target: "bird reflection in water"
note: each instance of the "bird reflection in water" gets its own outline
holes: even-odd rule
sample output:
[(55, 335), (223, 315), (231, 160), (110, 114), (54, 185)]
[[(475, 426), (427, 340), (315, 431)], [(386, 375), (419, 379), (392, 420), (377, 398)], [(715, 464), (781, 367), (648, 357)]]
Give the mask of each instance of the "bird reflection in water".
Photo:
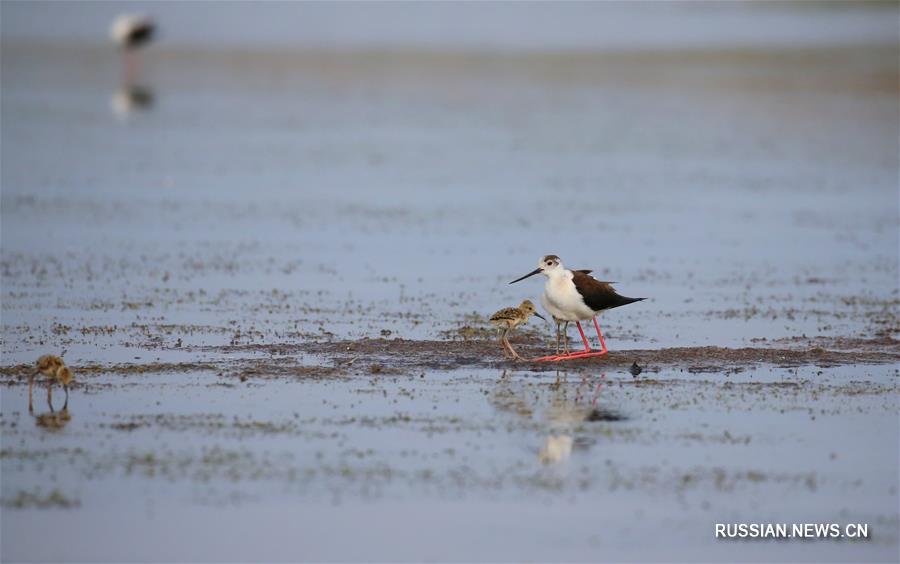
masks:
[(155, 101), (155, 96), (153, 90), (146, 86), (125, 84), (118, 89), (113, 95), (110, 102), (111, 111), (119, 120), (126, 120), (135, 114), (152, 109)]
[(35, 424), (40, 427), (49, 431), (57, 431), (61, 430), (68, 424), (71, 419), (71, 415), (67, 406), (59, 411), (54, 411), (51, 404), (50, 411), (40, 414), (35, 414)]
[(598, 376), (582, 375), (581, 379), (575, 388), (574, 398), (570, 399), (570, 389), (564, 386), (554, 386), (554, 393), (545, 414), (548, 421), (553, 428), (567, 428), (576, 427), (586, 421), (604, 420), (604, 417), (598, 417), (597, 413), (601, 411), (610, 411), (597, 406), (605, 381), (605, 373)]
[[(579, 381), (570, 383), (567, 373), (557, 372), (556, 383), (535, 384), (513, 379), (505, 370), (490, 397), (491, 404), (499, 411), (533, 424), (536, 420), (541, 422), (545, 432), (537, 449), (537, 459), (541, 464), (550, 465), (563, 463), (575, 452), (587, 450), (597, 442), (596, 433), (587, 424), (598, 422), (612, 422), (627, 419), (620, 412), (603, 404), (600, 399), (607, 382), (605, 374), (593, 375), (582, 374)], [(535, 452), (533, 445), (529, 450)]]
[(577, 404), (586, 399), (585, 393), (587, 389), (591, 389), (592, 393), (590, 397), (590, 403), (591, 407), (596, 407), (598, 401), (600, 396), (602, 386), (605, 382), (605, 374), (600, 374), (600, 377), (583, 376), (581, 381), (576, 391), (575, 403)]
[(608, 422), (625, 420), (625, 416), (613, 409), (598, 404), (606, 379), (602, 373), (598, 376), (583, 375), (575, 390), (574, 399), (569, 399), (569, 389), (563, 386), (553, 386), (554, 392), (545, 414), (550, 431), (538, 453), (538, 460), (545, 465), (560, 463), (569, 458), (573, 450), (587, 450), (597, 442), (593, 434), (582, 433), (584, 423), (601, 421)]
[(572, 437), (568, 435), (552, 435), (547, 437), (538, 454), (539, 461), (544, 464), (553, 464), (561, 462), (568, 458), (571, 453), (574, 441)]

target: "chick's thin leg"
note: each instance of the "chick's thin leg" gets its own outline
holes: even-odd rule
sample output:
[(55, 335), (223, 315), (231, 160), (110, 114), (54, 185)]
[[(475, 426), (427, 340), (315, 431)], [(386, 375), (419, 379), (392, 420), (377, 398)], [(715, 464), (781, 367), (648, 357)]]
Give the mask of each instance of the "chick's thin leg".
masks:
[(506, 335), (509, 330), (509, 326), (507, 326), (499, 330), (499, 338), (504, 358), (511, 358), (511, 355), (508, 350), (506, 339)]
[(560, 355), (560, 346), (561, 332), (560, 328), (561, 322), (558, 320), (556, 320), (556, 355)]
[(504, 336), (506, 346), (507, 346), (514, 359), (521, 360), (521, 358), (511, 345), (508, 340), (508, 337)]
[(35, 375), (33, 372), (29, 377), (28, 398), (28, 409), (30, 414), (33, 413), (33, 406), (32, 395), (33, 383)]
[(510, 358), (514, 359), (518, 358), (518, 355), (511, 345), (508, 339), (508, 335), (511, 333), (512, 329), (510, 328), (504, 332), (503, 339), (504, 345), (507, 351), (508, 350), (510, 354)]

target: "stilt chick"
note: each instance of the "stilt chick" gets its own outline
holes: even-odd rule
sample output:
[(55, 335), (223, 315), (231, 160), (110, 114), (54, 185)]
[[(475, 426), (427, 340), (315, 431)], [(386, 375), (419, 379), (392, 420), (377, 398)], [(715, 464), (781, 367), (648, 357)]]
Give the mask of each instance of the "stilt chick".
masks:
[(51, 399), (51, 395), (52, 385), (54, 381), (60, 383), (63, 387), (66, 393), (66, 405), (68, 400), (68, 385), (73, 381), (73, 373), (65, 364), (61, 357), (54, 355), (43, 355), (36, 361), (35, 370), (29, 377), (29, 413), (33, 413), (33, 408), (32, 393), (34, 377), (40, 374), (42, 374), (50, 378), (48, 386), (48, 403)]
[(41, 373), (50, 378), (55, 378), (58, 369), (64, 366), (64, 362), (60, 357), (53, 355), (42, 355), (37, 361), (35, 366), (36, 370), (29, 377), (29, 387), (28, 392), (29, 406), (29, 413), (33, 413), (33, 408), (32, 393), (34, 377)]
[(525, 324), (532, 314), (544, 320), (546, 319), (538, 313), (533, 303), (529, 300), (525, 300), (517, 308), (505, 308), (491, 315), (490, 322), (499, 329), (500, 335), (500, 342), (506, 357), (508, 352), (512, 358), (521, 359), (521, 358), (512, 347), (509, 342), (507, 337), (510, 332), (520, 325)]
[[(70, 368), (64, 365), (57, 369), (55, 376), (55, 381), (61, 385), (65, 392), (65, 400), (63, 410), (67, 411), (69, 393), (68, 395), (68, 387), (74, 378), (73, 374)], [(50, 402), (52, 410), (52, 404), (51, 391), (53, 382), (52, 379), (48, 388), (48, 402)]]

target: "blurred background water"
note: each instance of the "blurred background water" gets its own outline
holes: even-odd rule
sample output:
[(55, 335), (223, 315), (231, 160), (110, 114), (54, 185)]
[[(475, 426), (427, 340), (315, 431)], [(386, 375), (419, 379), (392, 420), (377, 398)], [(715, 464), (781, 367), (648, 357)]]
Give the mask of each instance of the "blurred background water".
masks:
[(584, 50), (682, 48), (787, 47), (879, 43), (893, 46), (897, 31), (892, 18), (897, 8), (890, 2), (672, 2), (475, 3), (432, 2), (427, 4), (396, 2), (300, 2), (270, 3), (263, 9), (248, 3), (226, 3), (213, 9), (198, 2), (80, 2), (61, 3), (43, 2), (9, 3), (4, 11), (4, 35), (9, 39), (50, 40), (97, 44), (114, 17), (123, 11), (151, 13), (162, 23), (165, 42), (173, 46), (240, 47), (280, 46), (287, 47), (452, 49), (457, 50), (520, 50), (573, 49)]

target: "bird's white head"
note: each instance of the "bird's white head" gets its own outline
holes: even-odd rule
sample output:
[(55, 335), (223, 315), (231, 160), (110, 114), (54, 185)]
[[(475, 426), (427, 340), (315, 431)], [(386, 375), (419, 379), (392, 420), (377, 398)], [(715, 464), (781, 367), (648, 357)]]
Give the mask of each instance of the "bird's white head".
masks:
[(509, 283), (512, 284), (537, 274), (543, 274), (549, 277), (565, 270), (560, 258), (556, 255), (545, 255), (540, 260), (538, 264), (538, 268), (531, 272)]
[(141, 43), (149, 41), (153, 34), (154, 30), (154, 25), (153, 21), (149, 16), (142, 14), (121, 14), (113, 22), (110, 29), (110, 36), (113, 41), (121, 47), (128, 49), (136, 47)]
[(560, 259), (557, 255), (546, 255), (540, 259), (538, 266), (542, 273), (548, 274), (552, 271), (565, 269)]

